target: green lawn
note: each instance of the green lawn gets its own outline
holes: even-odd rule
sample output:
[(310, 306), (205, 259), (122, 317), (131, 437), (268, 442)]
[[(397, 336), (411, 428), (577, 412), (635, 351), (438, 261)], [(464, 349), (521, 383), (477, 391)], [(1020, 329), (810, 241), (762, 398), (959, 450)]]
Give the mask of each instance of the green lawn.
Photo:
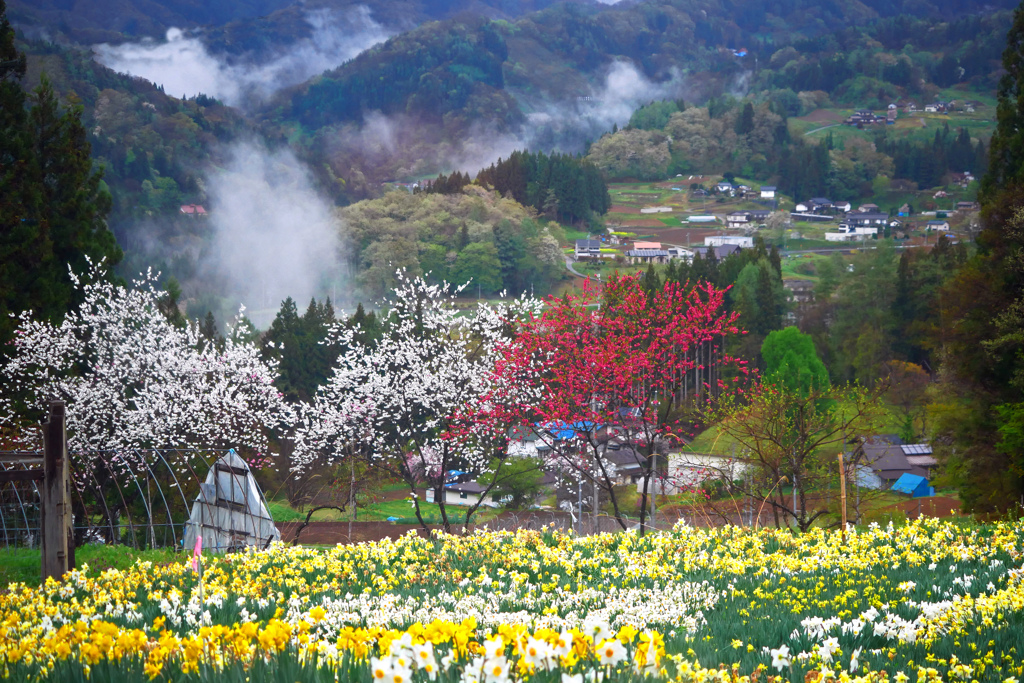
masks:
[[(85, 545), (76, 549), (76, 565), (80, 567), (84, 564), (88, 564), (92, 573), (112, 568), (123, 570), (130, 568), (138, 559), (159, 563), (182, 561), (184, 556), (181, 552), (170, 549), (136, 550), (129, 546)], [(41, 578), (41, 554), (39, 549), (16, 548), (18, 549), (0, 550), (0, 587), (5, 587), (12, 582), (21, 582), (31, 585), (39, 585)]]

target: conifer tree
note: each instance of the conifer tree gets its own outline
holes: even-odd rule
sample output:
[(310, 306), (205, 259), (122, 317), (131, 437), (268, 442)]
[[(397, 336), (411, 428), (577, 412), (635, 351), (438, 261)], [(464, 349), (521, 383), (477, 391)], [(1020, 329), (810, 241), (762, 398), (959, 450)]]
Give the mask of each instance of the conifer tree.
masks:
[(57, 323), (71, 307), (79, 302), (68, 269), (80, 274), (91, 270), (87, 262), (104, 262), (106, 269), (120, 261), (122, 253), (105, 222), (112, 200), (101, 184), (102, 173), (93, 169), (85, 128), (81, 122), (82, 108), (74, 102), (62, 107), (46, 76), (31, 97), (20, 84), (26, 70), (26, 57), (15, 48), (15, 34), (6, 17), (5, 3), (0, 0), (0, 349), (10, 339), (15, 321), (10, 314), (32, 309), (39, 319)]

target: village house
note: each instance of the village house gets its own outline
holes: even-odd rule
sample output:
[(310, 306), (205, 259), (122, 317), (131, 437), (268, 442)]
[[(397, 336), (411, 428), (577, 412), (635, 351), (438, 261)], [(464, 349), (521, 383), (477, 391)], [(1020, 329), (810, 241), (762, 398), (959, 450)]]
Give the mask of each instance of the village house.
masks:
[(614, 473), (611, 478), (614, 483), (620, 485), (637, 483), (642, 480), (646, 469), (648, 458), (631, 446), (614, 442), (608, 442), (606, 449), (602, 452), (605, 463), (613, 466)]
[[(742, 478), (744, 474), (750, 467), (749, 462), (744, 458), (725, 455), (679, 451), (667, 453), (668, 464), (665, 477), (657, 481), (656, 492), (661, 495), (672, 495), (689, 490), (706, 481), (716, 480), (731, 481)], [(638, 493), (642, 492), (642, 480), (638, 485)]]
[(729, 182), (724, 180), (716, 184), (715, 189), (720, 193), (726, 193), (733, 194), (735, 190), (734, 186)]
[(689, 249), (681, 247), (675, 247), (669, 246), (666, 250), (670, 259), (679, 259), (688, 263), (693, 261), (693, 251)]
[(946, 231), (950, 230), (950, 226), (947, 220), (931, 220), (926, 223), (926, 229), (936, 231)]
[(868, 204), (863, 204), (858, 208), (858, 212), (874, 213), (879, 211), (879, 206), (875, 204), (870, 203)]
[(968, 172), (962, 173), (950, 173), (950, 182), (964, 189), (966, 189), (975, 179), (972, 173)]
[(751, 217), (749, 212), (732, 212), (726, 216), (726, 224), (728, 228), (738, 229), (747, 227), (751, 221)]
[(753, 247), (753, 236), (725, 235), (718, 235), (716, 236), (709, 236), (705, 238), (705, 246), (716, 247), (728, 245), (733, 245), (741, 249)]
[(979, 209), (979, 205), (977, 202), (961, 201), (957, 202), (955, 207), (957, 212), (964, 211), (974, 211)]
[(667, 250), (659, 249), (634, 249), (626, 252), (627, 259), (628, 257), (631, 263), (636, 264), (665, 263), (669, 260), (669, 254)]
[(754, 210), (746, 212), (750, 215), (751, 223), (755, 224), (760, 225), (764, 224), (771, 212), (766, 210)]
[(763, 199), (775, 199), (777, 187), (773, 186), (762, 186), (760, 189), (760, 197)]
[(792, 303), (797, 304), (810, 303), (813, 299), (813, 292), (815, 284), (812, 280), (803, 280), (794, 279), (783, 281), (783, 286), (786, 290), (787, 300)]
[(859, 238), (856, 232), (843, 231), (835, 232), (830, 231), (824, 233), (825, 240), (829, 242), (848, 242), (857, 241)]
[(882, 226), (888, 225), (889, 216), (883, 213), (860, 212), (849, 213), (846, 220), (854, 228), (859, 227)]
[(655, 242), (635, 242), (632, 250), (626, 252), (626, 256), (630, 259), (631, 263), (667, 263), (669, 256), (668, 251), (662, 248), (661, 243)]
[(192, 217), (205, 217), (208, 215), (206, 209), (201, 205), (183, 205), (179, 208), (181, 213)]
[[(471, 506), (477, 504), (483, 507), (497, 508), (504, 502), (499, 499), (491, 491), (484, 496), (487, 487), (474, 480), (463, 482), (454, 482), (445, 484), (443, 488), (444, 494), (444, 501), (446, 505), (454, 505)], [(426, 502), (435, 503), (435, 489), (426, 489)]]
[(713, 256), (716, 260), (721, 261), (731, 255), (742, 251), (739, 246), (732, 244), (718, 246), (699, 246), (691, 248), (695, 255), (699, 255), (703, 259), (707, 259)]
[(599, 240), (583, 239), (578, 239), (575, 243), (575, 256), (576, 260), (583, 258), (599, 258), (601, 255), (601, 243)]
[(853, 114), (844, 121), (844, 124), (859, 127), (865, 125), (871, 125), (886, 122), (886, 117), (876, 115), (872, 112), (867, 110), (860, 110)]
[(929, 444), (903, 444), (897, 436), (876, 436), (865, 441), (858, 447), (862, 452), (866, 471), (858, 474), (858, 485), (875, 489), (889, 488), (905, 474), (928, 478), (937, 464)]

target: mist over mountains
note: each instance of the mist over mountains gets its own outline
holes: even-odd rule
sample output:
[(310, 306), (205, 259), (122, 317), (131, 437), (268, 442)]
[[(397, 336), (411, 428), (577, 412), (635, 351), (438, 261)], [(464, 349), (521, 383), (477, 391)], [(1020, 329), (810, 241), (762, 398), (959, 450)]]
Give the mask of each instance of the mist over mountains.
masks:
[[(80, 100), (96, 163), (103, 165), (116, 207), (109, 220), (128, 251), (131, 268), (160, 262), (179, 275), (193, 294), (216, 280), (218, 290), (255, 308), (291, 291), (298, 298), (326, 294), (324, 270), (359, 267), (341, 248), (340, 260), (322, 260), (327, 232), (345, 233), (333, 216), (334, 208), (383, 194), (393, 181), (411, 182), (455, 169), (471, 174), (518, 149), (581, 153), (615, 126), (625, 126), (637, 108), (656, 99), (696, 104), (751, 95), (789, 115), (799, 115), (802, 101), (831, 101), (853, 107), (906, 95), (924, 99), (952, 86), (993, 90), (1007, 25), (999, 13), (1016, 5), (1015, 0), (864, 0), (855, 3), (806, 0), (647, 0), (552, 2), (548, 0), (362, 0), (226, 0), (214, 4), (182, 0), (10, 0), (8, 12), (30, 55), (29, 88), (45, 71), (60, 92)], [(265, 254), (279, 252), (303, 277), (277, 272), (275, 283), (254, 285), (245, 264), (265, 274)], [(184, 222), (177, 207), (195, 202), (211, 208), (213, 220)]]
[(257, 61), (211, 53), (201, 37), (176, 28), (168, 29), (164, 42), (148, 39), (136, 43), (100, 44), (94, 48), (97, 60), (113, 70), (144, 78), (162, 86), (167, 93), (184, 98), (205, 94), (233, 106), (247, 108), (262, 102), (282, 88), (298, 84), (357, 55), (391, 34), (372, 18), (367, 6), (358, 6), (344, 11), (322, 9), (306, 11), (303, 18), (310, 28), (310, 34)]

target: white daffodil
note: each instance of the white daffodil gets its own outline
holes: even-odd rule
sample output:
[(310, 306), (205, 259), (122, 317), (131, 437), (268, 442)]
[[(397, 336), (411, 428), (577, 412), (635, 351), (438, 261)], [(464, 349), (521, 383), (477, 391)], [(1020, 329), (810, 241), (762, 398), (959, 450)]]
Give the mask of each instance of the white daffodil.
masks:
[(484, 679), (485, 683), (504, 683), (508, 680), (510, 672), (510, 666), (508, 660), (503, 655), (491, 658), (487, 658), (483, 665)]
[(572, 635), (568, 630), (563, 630), (559, 635), (556, 643), (553, 647), (554, 654), (561, 658), (568, 655), (572, 648), (574, 640)]
[(391, 665), (390, 658), (383, 658), (371, 657), (371, 674), (374, 681), (381, 683), (389, 681), (389, 676), (391, 669)]
[(527, 663), (538, 669), (550, 669), (553, 663), (553, 654), (551, 646), (546, 642), (530, 636), (524, 646), (520, 648), (524, 659)]
[(625, 659), (627, 655), (625, 648), (621, 642), (616, 639), (612, 638), (601, 641), (595, 650), (599, 663), (603, 666), (616, 666)]
[(505, 649), (505, 644), (502, 637), (500, 635), (488, 640), (484, 641), (485, 659), (493, 659), (503, 654)]
[(791, 662), (790, 656), (790, 651), (787, 645), (783, 644), (779, 648), (771, 650), (772, 664), (775, 669), (779, 671), (790, 666)]

